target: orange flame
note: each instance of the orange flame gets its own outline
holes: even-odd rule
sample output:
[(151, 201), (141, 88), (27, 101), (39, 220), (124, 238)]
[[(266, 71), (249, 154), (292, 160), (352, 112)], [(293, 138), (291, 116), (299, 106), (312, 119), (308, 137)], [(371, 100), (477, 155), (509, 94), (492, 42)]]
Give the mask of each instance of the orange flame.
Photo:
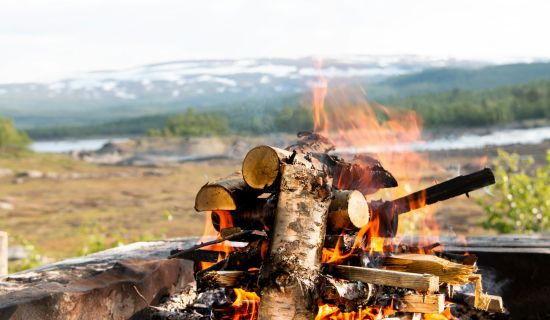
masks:
[(258, 310), (260, 299), (258, 295), (254, 292), (249, 292), (243, 289), (239, 288), (234, 288), (234, 293), (236, 294), (236, 298), (232, 305), (235, 310), (232, 320), (253, 320), (257, 318), (258, 314)]
[(393, 300), (390, 306), (384, 308), (376, 307), (370, 307), (360, 308), (356, 311), (347, 312), (343, 312), (336, 306), (328, 304), (324, 304), (319, 306), (317, 316), (316, 314), (315, 320), (378, 320), (396, 313), (393, 307)]
[(314, 132), (321, 133), (325, 134), (328, 133), (328, 124), (329, 124), (326, 113), (324, 112), (324, 108), (325, 98), (327, 93), (328, 85), (327, 79), (323, 76), (321, 72), (322, 65), (322, 61), (323, 60), (319, 59), (316, 64), (316, 69), (321, 73), (317, 82), (313, 84), (312, 93), (312, 105), (314, 128)]
[[(387, 248), (391, 248), (387, 242), (392, 240), (380, 235), (380, 222), (378, 216), (373, 216), (367, 225), (360, 229), (355, 239), (351, 250), (346, 253), (342, 252), (340, 248), (341, 246), (342, 237), (339, 238), (334, 249), (323, 248), (322, 261), (323, 263), (332, 264), (339, 264), (343, 261), (356, 253), (355, 249), (362, 249), (369, 252), (371, 255), (374, 252), (380, 253), (388, 251)], [(366, 235), (366, 242), (362, 242)]]
[[(220, 239), (220, 234), (213, 226), (211, 216), (210, 214), (206, 214), (205, 223), (203, 234), (198, 243), (200, 243), (214, 240), (215, 239)], [(223, 242), (203, 247), (202, 250), (211, 250), (219, 252), (218, 261), (220, 261), (225, 257), (231, 252), (233, 251), (233, 247), (226, 241)], [(229, 211), (215, 211), (220, 218), (220, 230), (227, 228), (234, 226), (233, 225), (232, 217)], [(213, 265), (215, 263), (207, 262), (200, 262), (200, 269), (203, 270)]]
[[(364, 88), (354, 89), (333, 87), (329, 89), (327, 80), (321, 73), (318, 83), (314, 86), (312, 103), (314, 123), (314, 131), (326, 136), (336, 144), (336, 152), (343, 154), (355, 154), (368, 153), (374, 155), (388, 171), (392, 173), (400, 185), (390, 189), (383, 189), (369, 196), (369, 200), (382, 199), (396, 199), (428, 186), (431, 182), (423, 181), (422, 177), (441, 169), (430, 164), (426, 155), (415, 152), (408, 147), (409, 144), (422, 144), (422, 121), (414, 111), (387, 107), (373, 102), (368, 102)], [(398, 234), (420, 235), (433, 238), (429, 242), (438, 241), (439, 231), (433, 208), (425, 207), (425, 194), (409, 202), (411, 209), (417, 209), (415, 213), (400, 215)], [(380, 220), (372, 219), (372, 221), (360, 231), (355, 247), (359, 248), (363, 245), (372, 252), (383, 252), (385, 239), (381, 239)], [(341, 261), (344, 254), (336, 248), (331, 251), (325, 251), (326, 261)], [(368, 235), (367, 243), (363, 244), (361, 237)], [(344, 177), (340, 177), (334, 180), (336, 184)], [(365, 184), (369, 183), (368, 179), (361, 179)]]

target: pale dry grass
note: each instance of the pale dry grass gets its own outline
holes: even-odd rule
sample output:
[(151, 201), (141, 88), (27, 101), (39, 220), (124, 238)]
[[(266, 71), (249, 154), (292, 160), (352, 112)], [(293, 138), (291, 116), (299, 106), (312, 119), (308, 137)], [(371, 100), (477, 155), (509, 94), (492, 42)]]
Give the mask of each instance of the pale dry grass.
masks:
[(144, 168), (109, 166), (95, 166), (58, 155), (40, 155), (14, 159), (0, 159), (0, 166), (18, 171), (27, 170), (49, 171), (59, 173), (73, 172), (97, 175), (76, 179), (31, 179), (18, 184), (13, 183), (14, 178), (4, 178), (0, 180), (0, 198), (13, 204), (14, 210), (0, 210), (0, 230), (5, 230), (12, 236), (21, 236), (36, 245), (39, 251), (52, 258), (61, 258), (76, 254), (87, 240), (91, 233), (99, 232), (109, 238), (130, 242), (144, 237), (148, 239), (197, 235), (202, 234), (204, 215), (193, 210), (194, 197), (199, 188), (206, 182), (223, 176), (238, 169), (239, 164), (228, 162), (188, 163), (173, 167), (157, 168)]

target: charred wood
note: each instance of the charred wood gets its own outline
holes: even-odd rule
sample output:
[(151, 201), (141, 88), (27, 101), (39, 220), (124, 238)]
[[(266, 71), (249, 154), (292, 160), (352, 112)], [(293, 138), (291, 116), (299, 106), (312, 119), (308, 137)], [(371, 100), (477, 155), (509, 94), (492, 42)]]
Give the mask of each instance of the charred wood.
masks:
[(201, 290), (208, 289), (223, 287), (227, 287), (229, 288), (234, 287), (249, 288), (253, 286), (257, 283), (258, 273), (257, 271), (245, 271), (231, 270), (229, 271), (212, 271), (204, 273), (197, 279), (197, 285)]
[(387, 237), (394, 237), (397, 231), (398, 225), (398, 215), (441, 201), (446, 200), (464, 194), (468, 195), (469, 192), (482, 188), (495, 183), (495, 178), (490, 168), (484, 169), (467, 175), (459, 176), (454, 178), (408, 195), (391, 201), (371, 201), (369, 204), (371, 212), (371, 219), (379, 219), (380, 223), (380, 235)]
[(331, 173), (335, 182), (335, 187), (344, 190), (357, 190), (365, 194), (371, 194), (383, 188), (390, 188), (398, 186), (397, 181), (390, 172), (383, 168), (379, 161), (367, 155), (358, 155), (354, 157), (350, 163), (335, 155), (313, 153), (311, 156), (327, 166)]
[[(329, 208), (327, 227), (332, 233), (339, 233), (348, 230), (358, 230), (368, 223), (370, 214), (367, 202), (365, 198), (359, 191), (341, 190), (335, 190), (334, 195)], [(272, 196), (266, 199), (256, 199), (248, 205), (242, 205), (240, 209), (230, 212), (234, 226), (249, 230), (258, 230), (271, 229), (276, 210), (277, 194), (273, 194)], [(220, 213), (215, 211), (211, 213), (212, 223), (215, 229), (219, 232), (221, 222)]]
[(244, 230), (230, 235), (226, 237), (221, 237), (221, 238), (197, 244), (187, 249), (183, 250), (174, 250), (168, 258), (179, 258), (184, 256), (190, 252), (194, 251), (201, 248), (220, 243), (225, 241), (246, 242), (254, 241), (266, 237), (266, 233), (262, 231), (252, 230)]
[[(312, 162), (317, 169), (326, 168), (328, 173), (334, 180), (336, 188), (342, 190), (357, 190), (365, 194), (371, 194), (382, 188), (397, 187), (397, 182), (393, 176), (386, 170), (382, 166), (378, 160), (365, 155), (356, 157), (349, 163), (337, 156), (314, 152), (310, 153), (294, 152), (273, 147), (265, 146), (258, 146), (249, 151), (243, 162), (242, 172), (244, 181), (253, 189), (264, 190), (271, 188), (280, 176), (282, 164), (294, 161), (305, 162), (304, 160)], [(298, 151), (305, 151), (301, 149)]]
[[(233, 225), (248, 230), (262, 230), (269, 229), (272, 225), (275, 214), (275, 210), (277, 199), (277, 195), (270, 196), (272, 197), (261, 199), (254, 199), (246, 204), (240, 205), (238, 210), (228, 212), (231, 216)], [(211, 214), (213, 227), (218, 231), (220, 230), (221, 219), (218, 212), (214, 211)]]
[(320, 289), (321, 297), (324, 302), (340, 306), (345, 306), (345, 311), (353, 311), (359, 306), (365, 306), (373, 302), (376, 293), (377, 287), (374, 285), (357, 281), (351, 281), (334, 278), (329, 276), (326, 276), (322, 278)]
[(434, 254), (437, 256), (453, 262), (461, 264), (474, 266), (476, 264), (477, 260), (477, 256), (473, 254), (463, 255), (465, 254), (459, 254), (441, 251), (434, 251)]
[(318, 133), (306, 131), (302, 131), (297, 134), (298, 140), (293, 144), (287, 147), (286, 150), (299, 152), (304, 153), (316, 152), (323, 153), (327, 153), (335, 149), (334, 143), (329, 139)]

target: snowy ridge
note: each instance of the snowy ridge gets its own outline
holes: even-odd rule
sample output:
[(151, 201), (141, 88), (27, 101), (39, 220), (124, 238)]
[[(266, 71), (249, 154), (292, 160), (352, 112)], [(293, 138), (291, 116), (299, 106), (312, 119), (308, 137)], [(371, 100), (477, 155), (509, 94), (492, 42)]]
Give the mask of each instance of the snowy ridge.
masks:
[(179, 99), (188, 96), (225, 93), (229, 92), (253, 94), (260, 92), (301, 92), (306, 89), (311, 80), (322, 74), (329, 79), (355, 79), (364, 82), (375, 82), (391, 76), (417, 72), (430, 67), (457, 66), (465, 67), (480, 66), (479, 62), (437, 59), (414, 56), (349, 56), (345, 57), (325, 59), (321, 69), (317, 69), (313, 58), (291, 59), (252, 59), (230, 60), (180, 61), (148, 65), (118, 70), (99, 71), (80, 74), (51, 83), (35, 84), (8, 84), (0, 85), (0, 95), (21, 94), (32, 92), (36, 94), (45, 94), (48, 98), (67, 97), (86, 99), (96, 99), (111, 98), (125, 100), (163, 96), (167, 98)]

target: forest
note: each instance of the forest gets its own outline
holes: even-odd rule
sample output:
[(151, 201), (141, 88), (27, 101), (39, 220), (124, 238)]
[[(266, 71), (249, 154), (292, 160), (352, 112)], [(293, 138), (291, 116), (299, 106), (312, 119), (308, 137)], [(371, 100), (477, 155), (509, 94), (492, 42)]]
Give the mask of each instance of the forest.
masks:
[[(309, 102), (297, 97), (277, 104), (260, 108), (249, 105), (243, 105), (232, 108), (223, 107), (211, 108), (207, 111), (190, 108), (181, 113), (139, 117), (86, 126), (43, 128), (31, 129), (27, 131), (28, 135), (37, 139), (51, 139), (71, 137), (147, 135), (164, 136), (192, 136), (226, 134), (253, 134), (279, 132), (293, 132), (310, 129), (313, 125)], [(478, 90), (454, 89), (436, 93), (430, 93), (405, 97), (396, 97), (381, 99), (380, 103), (390, 106), (415, 110), (423, 120), (426, 127), (435, 128), (443, 126), (462, 127), (474, 127), (504, 124), (516, 121), (535, 119), (550, 119), (550, 80), (529, 82), (525, 84)]]

